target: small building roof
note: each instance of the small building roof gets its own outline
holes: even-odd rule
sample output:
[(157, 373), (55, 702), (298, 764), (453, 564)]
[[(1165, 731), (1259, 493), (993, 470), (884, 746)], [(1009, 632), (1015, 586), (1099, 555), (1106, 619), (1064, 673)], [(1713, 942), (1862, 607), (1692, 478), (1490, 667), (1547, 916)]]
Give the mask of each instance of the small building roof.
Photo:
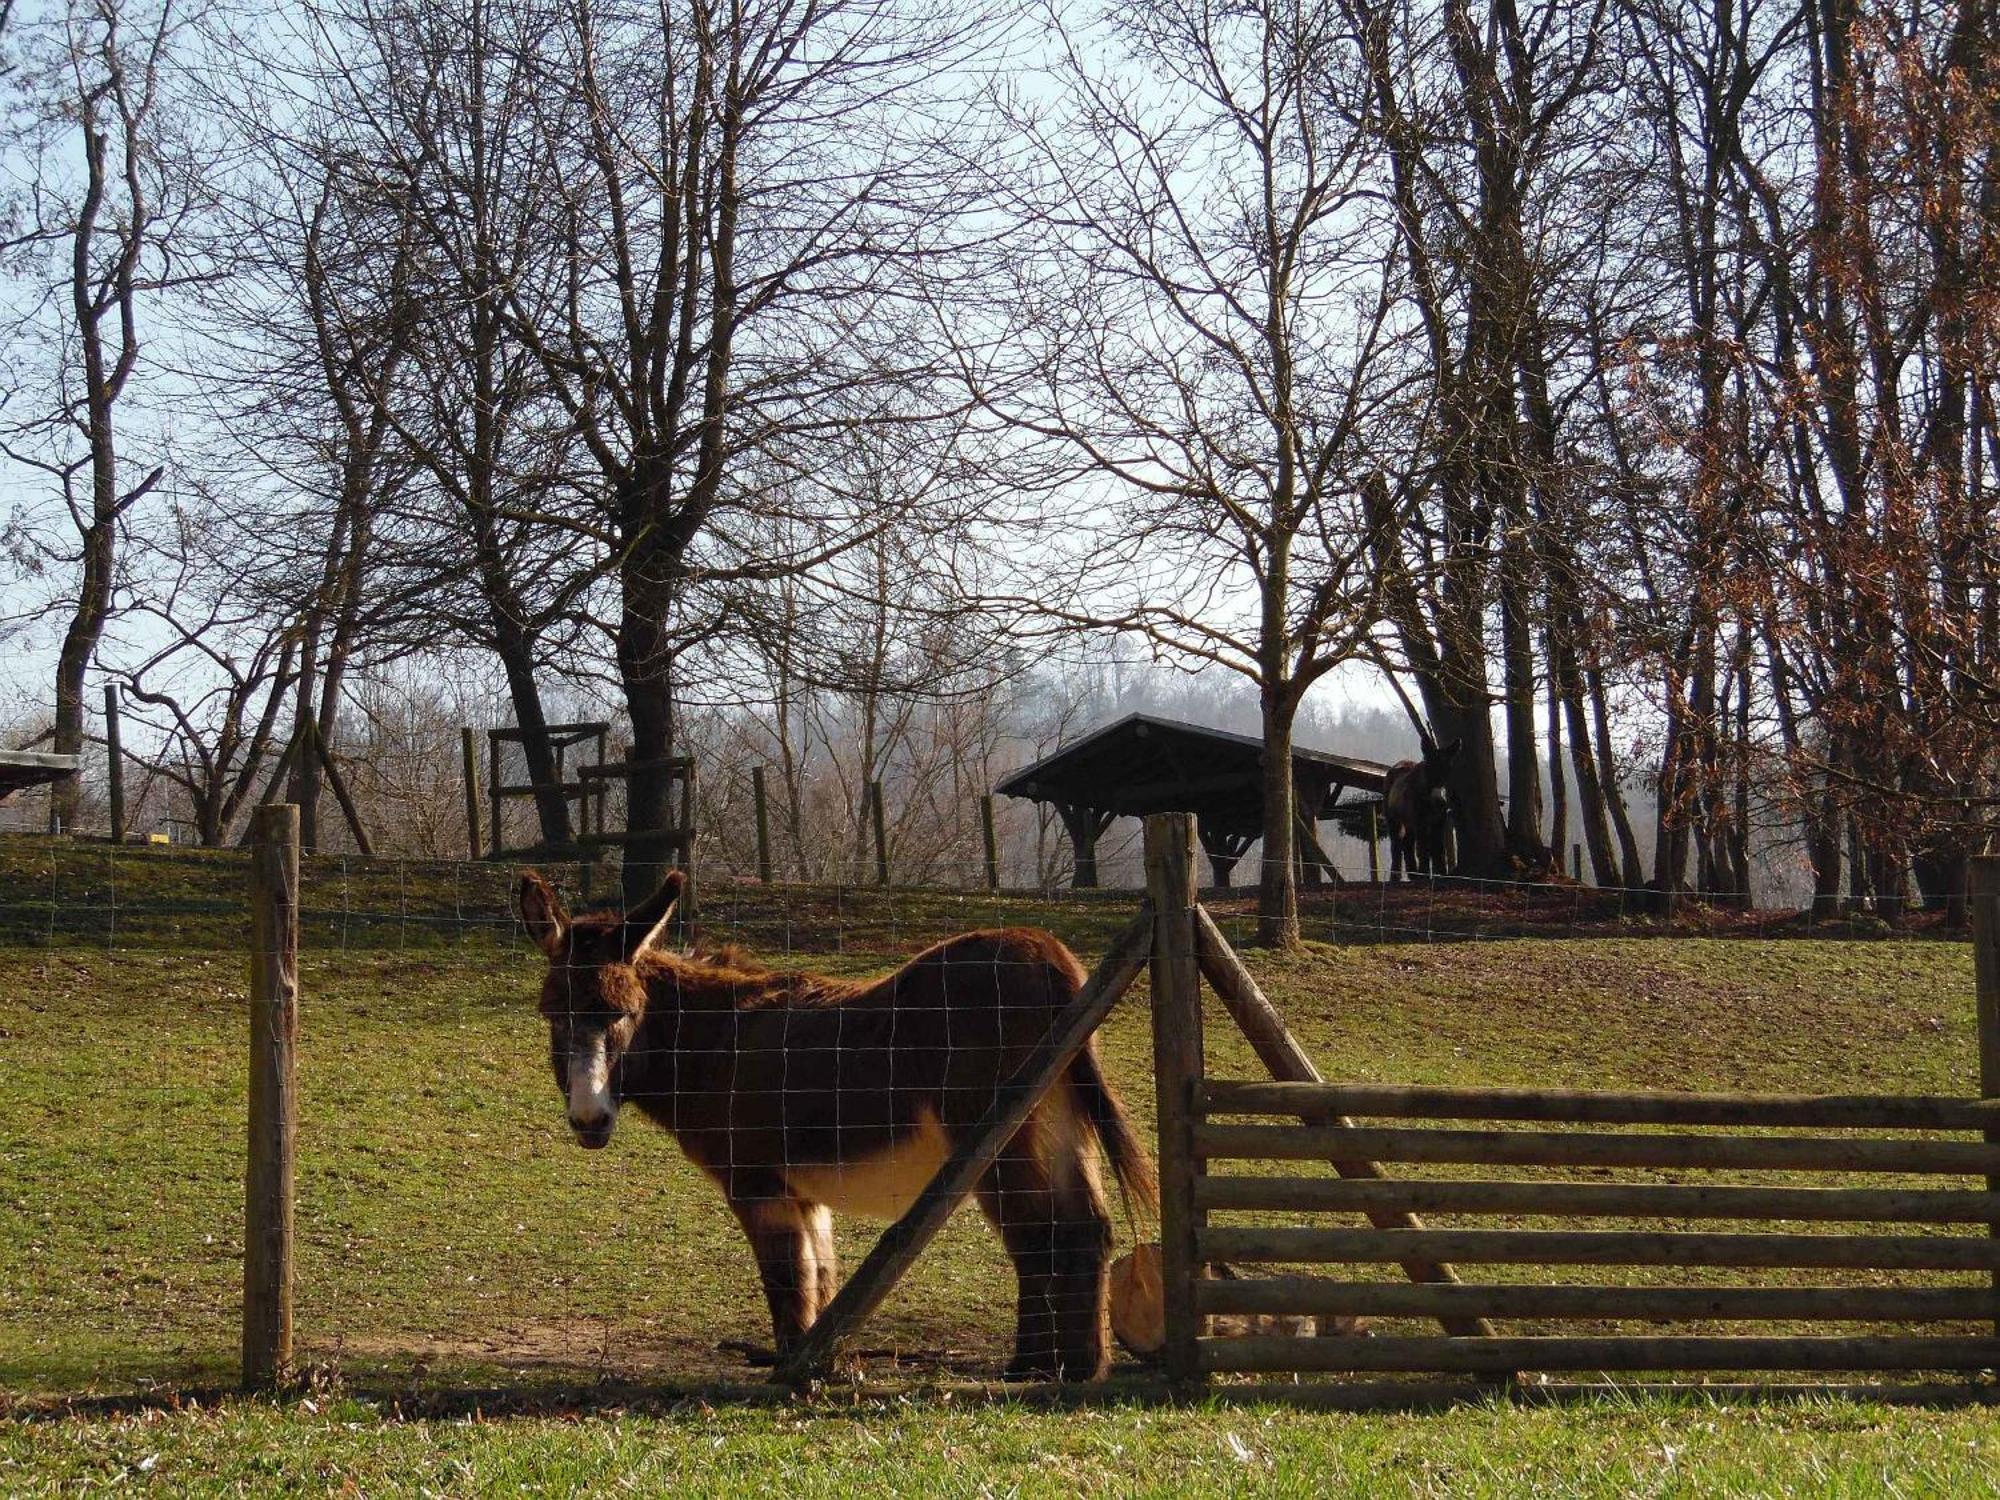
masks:
[[(1206, 829), (1254, 835), (1261, 828), (1263, 741), (1259, 738), (1141, 714), (1132, 714), (1092, 732), (1001, 781), (995, 790), (1008, 795), (1091, 810), (1101, 815), (1136, 816), (1169, 811), (1193, 811)], [(1301, 813), (1316, 819), (1328, 817), (1343, 791), (1351, 787), (1379, 795), (1386, 784), (1387, 765), (1294, 745), (1292, 755), (1294, 782), (1301, 792)]]
[(31, 787), (55, 782), (77, 774), (80, 766), (80, 757), (41, 752), (0, 750), (0, 801), (14, 793)]

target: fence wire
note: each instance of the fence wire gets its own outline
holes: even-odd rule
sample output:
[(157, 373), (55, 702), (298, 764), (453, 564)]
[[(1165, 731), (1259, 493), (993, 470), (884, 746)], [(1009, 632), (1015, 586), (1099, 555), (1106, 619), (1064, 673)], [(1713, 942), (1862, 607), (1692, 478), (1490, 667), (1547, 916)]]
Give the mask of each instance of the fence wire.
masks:
[[(983, 856), (968, 857), (950, 888), (761, 884), (750, 871), (701, 866), (694, 921), (653, 941), (714, 956), (708, 994), (724, 1017), (695, 1045), (684, 1031), (634, 1029), (592, 955), (560, 947), (552, 968), (516, 905), (519, 864), (307, 856), (303, 870), (298, 1338), (309, 1366), (362, 1377), (520, 1382), (608, 1378), (702, 1385), (762, 1379), (777, 1341), (772, 1291), (815, 1305), (876, 1239), (882, 1218), (820, 1211), (833, 1198), (891, 1211), (936, 1167), (940, 1146), (927, 1121), (895, 1112), (926, 1098), (941, 1128), (963, 1124), (1048, 1024), (1052, 986), (1040, 957), (993, 945), (938, 961), (941, 1030), (916, 1062), (842, 1006), (822, 1025), (791, 1024), (819, 1005), (957, 932), (1046, 926), (1089, 964), (1133, 915), (1135, 891), (987, 891)], [(0, 1047), (20, 1065), (7, 1160), (20, 1174), (27, 1238), (11, 1254), (0, 1367), (17, 1380), (186, 1380), (230, 1369), (240, 1288), (245, 862), (236, 852), (0, 837)], [(1023, 1354), (1034, 1371), (1083, 1358), (1102, 1287), (1101, 1234), (1122, 1254), (1151, 1233), (1104, 1172), (1078, 1190), (1061, 1137), (1075, 1121), (1045, 1117), (1001, 1163), (986, 1215), (962, 1213), (858, 1341), (871, 1376), (992, 1378)], [(1578, 937), (1847, 937), (1886, 930), (1878, 918), (1748, 912), (1566, 882), (1344, 882), (1300, 891), (1301, 929), (1307, 940), (1355, 947)], [(1151, 1073), (1145, 1006), (1128, 1002), (1101, 1032), (1104, 1075), (1121, 1091), (1139, 1139), (1151, 1139)], [(543, 865), (567, 915), (615, 945), (628, 942), (614, 865)], [(608, 1150), (583, 1149), (593, 1089), (624, 1072), (633, 1078)], [(1203, 894), (1233, 943), (1255, 938), (1255, 890)], [(1948, 937), (1942, 914), (1909, 913), (1903, 932)], [(644, 1114), (703, 1139), (692, 1160)], [(657, 1070), (701, 1064), (700, 1079)]]

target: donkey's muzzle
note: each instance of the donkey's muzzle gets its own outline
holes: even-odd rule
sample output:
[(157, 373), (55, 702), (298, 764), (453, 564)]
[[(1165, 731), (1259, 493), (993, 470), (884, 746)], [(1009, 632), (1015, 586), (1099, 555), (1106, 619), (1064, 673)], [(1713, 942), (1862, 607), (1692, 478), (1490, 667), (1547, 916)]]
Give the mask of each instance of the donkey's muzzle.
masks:
[(578, 1143), (586, 1149), (597, 1150), (608, 1145), (612, 1136), (614, 1120), (610, 1116), (583, 1124), (571, 1119), (570, 1125)]

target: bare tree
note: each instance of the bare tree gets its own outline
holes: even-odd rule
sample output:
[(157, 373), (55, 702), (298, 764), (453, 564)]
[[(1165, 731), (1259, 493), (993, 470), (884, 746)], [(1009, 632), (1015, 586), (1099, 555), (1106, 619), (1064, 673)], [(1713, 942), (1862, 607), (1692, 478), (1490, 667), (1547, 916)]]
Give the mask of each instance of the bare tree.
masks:
[[(84, 683), (116, 601), (121, 533), (130, 512), (161, 480), (159, 463), (130, 465), (121, 440), (120, 418), (141, 359), (142, 329), (158, 318), (158, 295), (200, 272), (193, 236), (207, 195), (200, 150), (166, 97), (175, 52), (188, 28), (187, 15), (170, 0), (72, 0), (26, 38), (24, 74), (34, 120), (27, 145), (32, 171), (23, 229), (8, 246), (27, 296), (17, 310), (11, 346), (16, 394), (2, 441), (7, 456), (53, 485), (62, 521), (52, 526), (18, 515), (9, 528), (13, 550), (39, 569), (73, 569), (74, 582), (52, 607), (67, 616), (54, 670), (53, 749), (75, 755), (84, 745)], [(50, 798), (51, 829), (68, 829), (75, 819), (74, 784), (62, 783)]]
[(145, 580), (135, 592), (132, 614), (146, 625), (144, 636), (163, 640), (127, 673), (126, 698), (140, 707), (133, 720), (155, 732), (131, 737), (127, 753), (185, 794), (198, 842), (213, 848), (229, 843), (238, 814), (254, 799), (260, 770), (275, 745), (284, 704), (299, 675), (300, 638), (297, 610), (275, 609), (257, 569), (263, 558), (234, 546), (234, 527), (214, 495), (199, 492), (176, 499), (167, 516), (141, 542)]
[(1241, 673), (1259, 689), (1265, 757), (1259, 941), (1280, 946), (1298, 941), (1291, 733), (1304, 696), (1318, 680), (1363, 649), (1379, 612), (1369, 539), (1394, 516), (1371, 511), (1370, 475), (1400, 445), (1392, 430), (1413, 418), (1388, 356), (1400, 338), (1390, 314), (1397, 248), (1373, 197), (1371, 144), (1318, 105), (1323, 93), (1366, 86), (1342, 16), (1333, 5), (1263, 0), (1226, 10), (1184, 4), (1147, 8), (1097, 38), (1069, 32), (1058, 13), (1060, 114), (1021, 114), (1036, 180), (1015, 195), (1028, 261), (1007, 303), (1024, 310), (1006, 324), (973, 328), (986, 347), (1020, 350), (1025, 367), (1007, 372), (968, 347), (966, 368), (985, 407), (1030, 444), (1036, 499), (1071, 497), (1064, 525), (1085, 542), (1059, 571), (1075, 570), (1076, 589), (1024, 588), (1016, 601), (1066, 625), (1135, 633), (1168, 659)]
[[(316, 66), (312, 135), (296, 154), (341, 194), (340, 215), (369, 275), (351, 290), (395, 308), (394, 360), (357, 358), (327, 367), (329, 381), (354, 380), (360, 387), (342, 402), (343, 422), (354, 426), (353, 406), (366, 410), (370, 440), (393, 439), (421, 478), (400, 488), (384, 561), (412, 602), (410, 623), (423, 638), (473, 641), (491, 651), (504, 670), (544, 844), (567, 847), (573, 834), (550, 743), (540, 670), (551, 656), (575, 663), (587, 597), (605, 565), (607, 549), (589, 535), (586, 510), (564, 509), (567, 413), (551, 401), (534, 360), (510, 330), (508, 305), (542, 319), (561, 315), (543, 302), (562, 287), (559, 264), (540, 237), (547, 169), (540, 133), (555, 129), (565, 104), (536, 59), (559, 19), (553, 11), (474, 0), (458, 6), (356, 2), (314, 5), (304, 19)], [(327, 301), (340, 293), (311, 259), (314, 324), (327, 322)]]
[(824, 485), (814, 444), (859, 422), (906, 419), (878, 395), (922, 379), (899, 349), (892, 324), (900, 299), (966, 206), (955, 162), (966, 141), (926, 100), (927, 79), (947, 66), (975, 21), (914, 0), (840, 0), (810, 7), (683, 0), (643, 13), (577, 0), (544, 46), (540, 118), (549, 183), (538, 233), (561, 272), (559, 299), (542, 306), (520, 280), (504, 288), (513, 332), (532, 353), (587, 457), (595, 509), (568, 526), (615, 562), (615, 657), (634, 742), (628, 797), (627, 895), (650, 889), (665, 848), (653, 835), (665, 825), (675, 659), (729, 624), (736, 589), (815, 566), (887, 525), (866, 497)]

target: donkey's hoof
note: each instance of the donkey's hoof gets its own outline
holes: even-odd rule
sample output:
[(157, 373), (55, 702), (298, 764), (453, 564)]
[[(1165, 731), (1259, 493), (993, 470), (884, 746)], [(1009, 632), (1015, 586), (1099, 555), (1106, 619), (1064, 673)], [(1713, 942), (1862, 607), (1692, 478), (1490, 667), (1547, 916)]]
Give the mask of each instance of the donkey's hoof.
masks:
[(1037, 1381), (1083, 1382), (1102, 1378), (1108, 1365), (1108, 1357), (1042, 1353), (1028, 1356), (1016, 1356), (1003, 1372), (1003, 1381)]
[(1054, 1380), (1060, 1378), (1060, 1365), (1052, 1354), (1016, 1355), (1002, 1371), (1002, 1380), (1025, 1382)]

